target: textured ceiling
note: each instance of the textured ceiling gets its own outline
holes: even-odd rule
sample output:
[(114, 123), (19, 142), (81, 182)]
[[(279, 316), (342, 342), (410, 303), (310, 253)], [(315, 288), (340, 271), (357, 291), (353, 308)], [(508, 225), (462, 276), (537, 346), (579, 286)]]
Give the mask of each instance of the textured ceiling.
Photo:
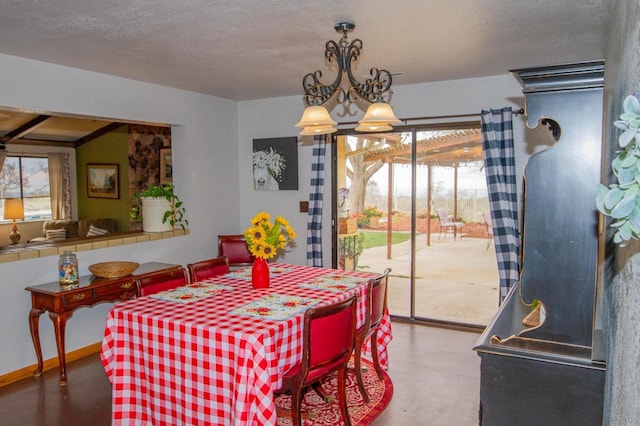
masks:
[(355, 74), (364, 77), (372, 66), (403, 74), (394, 78), (394, 85), (408, 84), (504, 74), (510, 69), (604, 58), (612, 0), (328, 0), (74, 0), (0, 1), (0, 53), (24, 57), (237, 100), (242, 100), (302, 94), (301, 80), (304, 74), (321, 69), (327, 83), (335, 78), (335, 67), (330, 69), (323, 59), (325, 41), (340, 38), (333, 28), (337, 21), (352, 20), (357, 26), (349, 39), (360, 38), (365, 45)]

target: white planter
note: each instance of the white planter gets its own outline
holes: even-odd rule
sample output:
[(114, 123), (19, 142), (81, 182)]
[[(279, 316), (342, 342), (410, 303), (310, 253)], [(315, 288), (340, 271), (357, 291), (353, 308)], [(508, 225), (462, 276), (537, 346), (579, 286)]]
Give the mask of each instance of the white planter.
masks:
[(141, 197), (142, 207), (142, 223), (144, 232), (160, 232), (171, 231), (172, 227), (168, 219), (165, 224), (162, 222), (165, 212), (171, 210), (171, 202), (164, 198), (155, 198)]

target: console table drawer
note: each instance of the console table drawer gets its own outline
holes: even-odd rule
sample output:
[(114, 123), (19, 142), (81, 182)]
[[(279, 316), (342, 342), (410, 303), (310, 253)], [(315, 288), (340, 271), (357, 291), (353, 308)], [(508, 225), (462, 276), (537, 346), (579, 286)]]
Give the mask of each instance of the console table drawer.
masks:
[(91, 301), (94, 297), (93, 289), (88, 288), (84, 290), (66, 294), (63, 295), (63, 306), (67, 307), (71, 307), (75, 305), (85, 305)]
[(114, 295), (131, 292), (135, 295), (136, 291), (134, 280), (130, 279), (121, 282), (114, 285), (105, 286), (101, 286), (96, 288), (96, 295), (98, 298), (102, 298), (102, 296)]
[(113, 301), (122, 300), (134, 299), (137, 295), (136, 287), (133, 285), (127, 288), (122, 288), (110, 289), (110, 291), (104, 291), (98, 298), (101, 300)]

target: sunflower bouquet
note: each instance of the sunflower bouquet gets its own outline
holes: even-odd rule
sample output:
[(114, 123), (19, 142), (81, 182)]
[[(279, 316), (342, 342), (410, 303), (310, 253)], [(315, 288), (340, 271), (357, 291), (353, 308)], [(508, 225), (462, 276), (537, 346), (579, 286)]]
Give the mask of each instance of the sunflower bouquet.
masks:
[(272, 224), (271, 217), (267, 212), (259, 212), (251, 221), (252, 226), (245, 230), (244, 235), (251, 253), (256, 257), (261, 258), (266, 260), (275, 257), (278, 249), (284, 249), (286, 245), (294, 240), (297, 235), (284, 217), (278, 216)]

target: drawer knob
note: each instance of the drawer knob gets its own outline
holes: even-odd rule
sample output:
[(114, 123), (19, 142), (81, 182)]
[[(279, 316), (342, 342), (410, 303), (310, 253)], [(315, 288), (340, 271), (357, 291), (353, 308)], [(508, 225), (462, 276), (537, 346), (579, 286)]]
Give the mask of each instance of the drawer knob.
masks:
[(73, 294), (72, 298), (74, 301), (78, 301), (82, 300), (87, 296), (83, 293)]

